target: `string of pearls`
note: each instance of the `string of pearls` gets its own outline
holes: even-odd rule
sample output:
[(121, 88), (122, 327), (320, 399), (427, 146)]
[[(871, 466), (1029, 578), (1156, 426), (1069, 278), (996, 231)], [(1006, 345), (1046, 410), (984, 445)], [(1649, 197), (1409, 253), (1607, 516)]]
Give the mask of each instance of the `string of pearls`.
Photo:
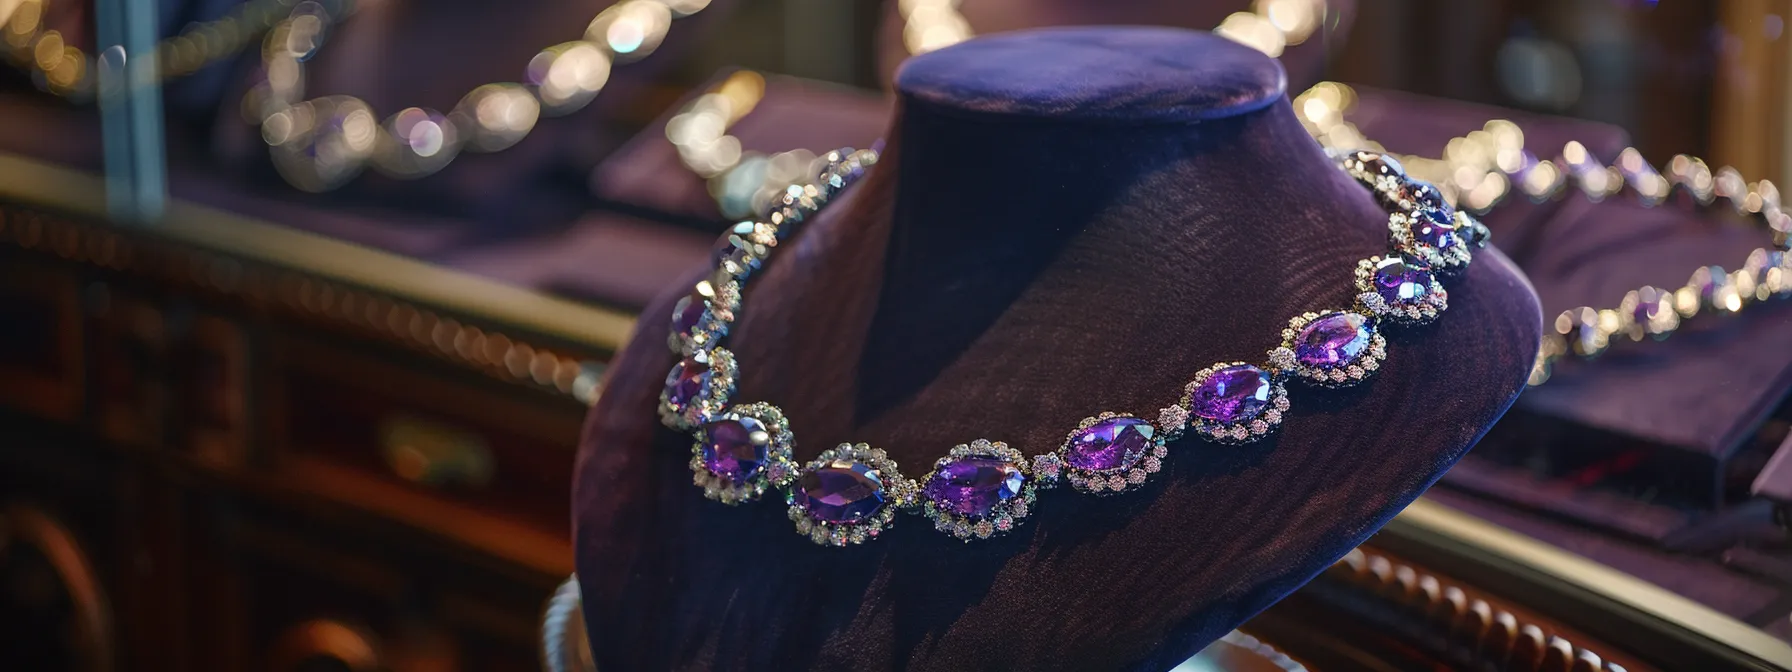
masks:
[(602, 11), (588, 24), (582, 38), (544, 48), (526, 66), (522, 82), (489, 83), (474, 88), (447, 114), (421, 107), (406, 107), (381, 121), (367, 103), (352, 96), (334, 95), (305, 99), (305, 63), (320, 49), (334, 20), (354, 11), (352, 0), (304, 0), (269, 31), (262, 47), (263, 79), (244, 97), (243, 112), (252, 123), (258, 124), (277, 170), (292, 186), (315, 193), (335, 189), (352, 180), (367, 167), (398, 179), (418, 179), (447, 167), (462, 151), (495, 152), (511, 147), (527, 136), (542, 116), (569, 115), (590, 103), (609, 81), (612, 66), (644, 58), (660, 46), (673, 21), (702, 11), (710, 0), (625, 0)]

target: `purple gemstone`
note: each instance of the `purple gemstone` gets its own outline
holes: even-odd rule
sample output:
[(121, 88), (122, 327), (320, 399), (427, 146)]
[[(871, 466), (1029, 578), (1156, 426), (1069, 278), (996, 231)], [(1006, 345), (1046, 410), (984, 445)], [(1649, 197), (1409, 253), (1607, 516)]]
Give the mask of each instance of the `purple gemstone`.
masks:
[(1402, 304), (1419, 300), (1429, 294), (1433, 280), (1429, 265), (1422, 261), (1401, 256), (1396, 256), (1381, 260), (1374, 268), (1372, 281), (1375, 291), (1386, 301), (1391, 304)]
[(817, 469), (803, 472), (791, 496), (792, 502), (801, 507), (814, 519), (832, 524), (855, 523), (868, 519), (881, 509), (885, 501), (885, 491), (880, 477), (870, 466), (848, 460), (834, 460)]
[(1372, 339), (1372, 320), (1361, 314), (1346, 312), (1332, 312), (1314, 319), (1301, 329), (1294, 340), (1294, 350), (1299, 361), (1308, 367), (1330, 368), (1349, 364), (1357, 360), (1368, 348)]
[(1638, 291), (1638, 300), (1632, 316), (1636, 323), (1647, 326), (1659, 315), (1663, 307), (1663, 299), (1667, 298), (1664, 293), (1651, 287), (1644, 287)]
[(1143, 455), (1150, 445), (1156, 429), (1144, 420), (1126, 417), (1116, 417), (1100, 421), (1075, 433), (1070, 440), (1065, 460), (1072, 467), (1092, 471), (1104, 471), (1129, 467)]
[(1714, 302), (1718, 292), (1727, 286), (1729, 278), (1727, 273), (1721, 266), (1712, 266), (1698, 269), (1694, 274), (1690, 284), (1698, 289), (1701, 299), (1705, 304), (1710, 305)]
[(952, 460), (936, 470), (925, 486), (925, 495), (941, 510), (972, 518), (981, 518), (989, 514), (997, 505), (1020, 494), (1025, 477), (1017, 465), (992, 457), (966, 457)]
[(695, 357), (686, 357), (672, 367), (665, 381), (668, 392), (666, 401), (676, 409), (682, 409), (695, 400), (701, 397), (711, 378), (711, 368), (706, 360), (700, 360)]
[(707, 303), (704, 297), (699, 293), (694, 292), (678, 300), (674, 307), (672, 322), (672, 328), (676, 333), (685, 334), (690, 334), (699, 326), (706, 311)]
[(1272, 388), (1271, 375), (1257, 367), (1245, 363), (1222, 368), (1208, 376), (1190, 393), (1190, 412), (1199, 417), (1213, 422), (1234, 423), (1255, 418), (1268, 406)]
[(705, 424), (703, 428), (706, 440), (701, 447), (701, 455), (705, 466), (711, 473), (728, 480), (735, 485), (743, 485), (760, 471), (766, 462), (770, 433), (767, 427), (760, 420), (750, 417), (742, 417), (737, 419), (725, 418)]
[(1461, 242), (1454, 229), (1453, 214), (1446, 205), (1443, 209), (1423, 209), (1418, 212), (1418, 216), (1411, 226), (1411, 230), (1414, 240), (1421, 244), (1440, 250), (1446, 250), (1456, 246)]

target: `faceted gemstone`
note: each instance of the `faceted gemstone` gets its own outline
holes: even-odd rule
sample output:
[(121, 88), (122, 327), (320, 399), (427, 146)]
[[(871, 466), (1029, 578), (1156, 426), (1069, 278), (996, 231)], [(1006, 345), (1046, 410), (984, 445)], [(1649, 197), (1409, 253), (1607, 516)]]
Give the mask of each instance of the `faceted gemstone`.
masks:
[(707, 307), (707, 302), (700, 293), (694, 292), (678, 300), (674, 307), (672, 322), (672, 327), (675, 333), (686, 334), (692, 333), (700, 324)]
[(1397, 305), (1418, 300), (1429, 294), (1433, 279), (1429, 265), (1422, 261), (1402, 256), (1396, 256), (1384, 259), (1377, 263), (1373, 271), (1372, 281), (1375, 291), (1388, 303)]
[(1414, 240), (1421, 244), (1440, 250), (1447, 250), (1459, 244), (1460, 240), (1454, 229), (1453, 214), (1446, 205), (1441, 209), (1421, 209), (1411, 227)]
[(1018, 466), (1001, 459), (992, 457), (966, 457), (952, 460), (937, 470), (925, 485), (925, 495), (941, 510), (972, 518), (981, 518), (987, 515), (998, 505), (1015, 497), (1020, 493), (1025, 477)]
[(1225, 423), (1235, 423), (1255, 418), (1268, 407), (1272, 390), (1271, 375), (1254, 365), (1240, 364), (1222, 368), (1208, 376), (1190, 393), (1190, 412), (1209, 421)]
[(701, 360), (693, 356), (686, 357), (672, 367), (665, 382), (668, 391), (667, 400), (675, 409), (681, 409), (702, 396), (709, 383), (711, 376), (711, 368), (706, 359)]
[(1331, 368), (1355, 362), (1369, 347), (1372, 339), (1373, 320), (1364, 315), (1348, 312), (1333, 312), (1318, 317), (1303, 327), (1295, 338), (1294, 347), (1298, 360), (1308, 367)]
[(737, 486), (744, 484), (761, 470), (767, 460), (770, 435), (768, 428), (758, 418), (742, 417), (737, 419), (725, 418), (705, 424), (703, 428), (706, 440), (701, 447), (701, 454), (705, 467), (713, 474), (728, 480)]
[(817, 469), (803, 472), (792, 494), (793, 503), (803, 508), (813, 519), (835, 524), (854, 523), (868, 519), (881, 509), (885, 501), (885, 491), (880, 477), (870, 466), (849, 460), (834, 460)]
[(1150, 447), (1156, 429), (1142, 419), (1126, 417), (1116, 417), (1100, 421), (1079, 431), (1070, 439), (1065, 461), (1072, 466), (1082, 470), (1101, 471), (1130, 467)]

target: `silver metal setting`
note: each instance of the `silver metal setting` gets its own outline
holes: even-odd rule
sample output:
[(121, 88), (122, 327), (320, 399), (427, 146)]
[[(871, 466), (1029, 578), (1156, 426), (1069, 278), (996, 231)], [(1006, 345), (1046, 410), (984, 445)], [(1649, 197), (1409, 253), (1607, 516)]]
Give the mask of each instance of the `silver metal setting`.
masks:
[[(787, 420), (777, 407), (763, 401), (735, 406), (714, 416), (695, 428), (690, 466), (693, 472), (693, 483), (702, 488), (707, 498), (731, 505), (757, 500), (767, 489), (785, 486), (795, 478), (799, 468), (792, 457), (794, 439)], [(767, 428), (764, 439), (766, 458), (759, 470), (743, 482), (736, 482), (729, 478), (712, 472), (705, 463), (704, 448), (709, 441), (708, 426), (713, 423), (744, 418), (756, 420)]]
[[(950, 449), (947, 456), (936, 461), (933, 470), (920, 480), (921, 511), (934, 525), (935, 529), (966, 541), (1000, 536), (1012, 530), (1034, 510), (1037, 487), (1024, 454), (1005, 443), (979, 439), (968, 444), (960, 444)], [(935, 502), (926, 497), (926, 484), (930, 483), (941, 468), (954, 461), (965, 458), (993, 458), (1014, 465), (1024, 477), (1023, 485), (1013, 498), (997, 504), (986, 516), (972, 517), (939, 508)]]

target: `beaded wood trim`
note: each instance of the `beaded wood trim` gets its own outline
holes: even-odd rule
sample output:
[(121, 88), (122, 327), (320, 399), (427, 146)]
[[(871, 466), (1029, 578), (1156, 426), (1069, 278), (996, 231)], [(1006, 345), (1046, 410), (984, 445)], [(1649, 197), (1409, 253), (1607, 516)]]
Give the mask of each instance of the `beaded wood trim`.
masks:
[(0, 205), (0, 244), (99, 268), (155, 278), (182, 287), (241, 301), (252, 309), (272, 311), (319, 322), (402, 347), (450, 365), (470, 369), (497, 380), (563, 396), (586, 405), (594, 403), (601, 389), (602, 363), (582, 359), (558, 349), (533, 344), (516, 335), (464, 322), (439, 310), (305, 273), (178, 244), (125, 234), (104, 226), (85, 224), (14, 205)]
[(1581, 635), (1481, 590), (1411, 565), (1374, 549), (1355, 548), (1326, 571), (1319, 581), (1336, 581), (1394, 608), (1402, 617), (1417, 622), (1430, 635), (1424, 643), (1453, 658), (1465, 659), (1482, 668), (1510, 672), (1623, 672), (1650, 669)]

